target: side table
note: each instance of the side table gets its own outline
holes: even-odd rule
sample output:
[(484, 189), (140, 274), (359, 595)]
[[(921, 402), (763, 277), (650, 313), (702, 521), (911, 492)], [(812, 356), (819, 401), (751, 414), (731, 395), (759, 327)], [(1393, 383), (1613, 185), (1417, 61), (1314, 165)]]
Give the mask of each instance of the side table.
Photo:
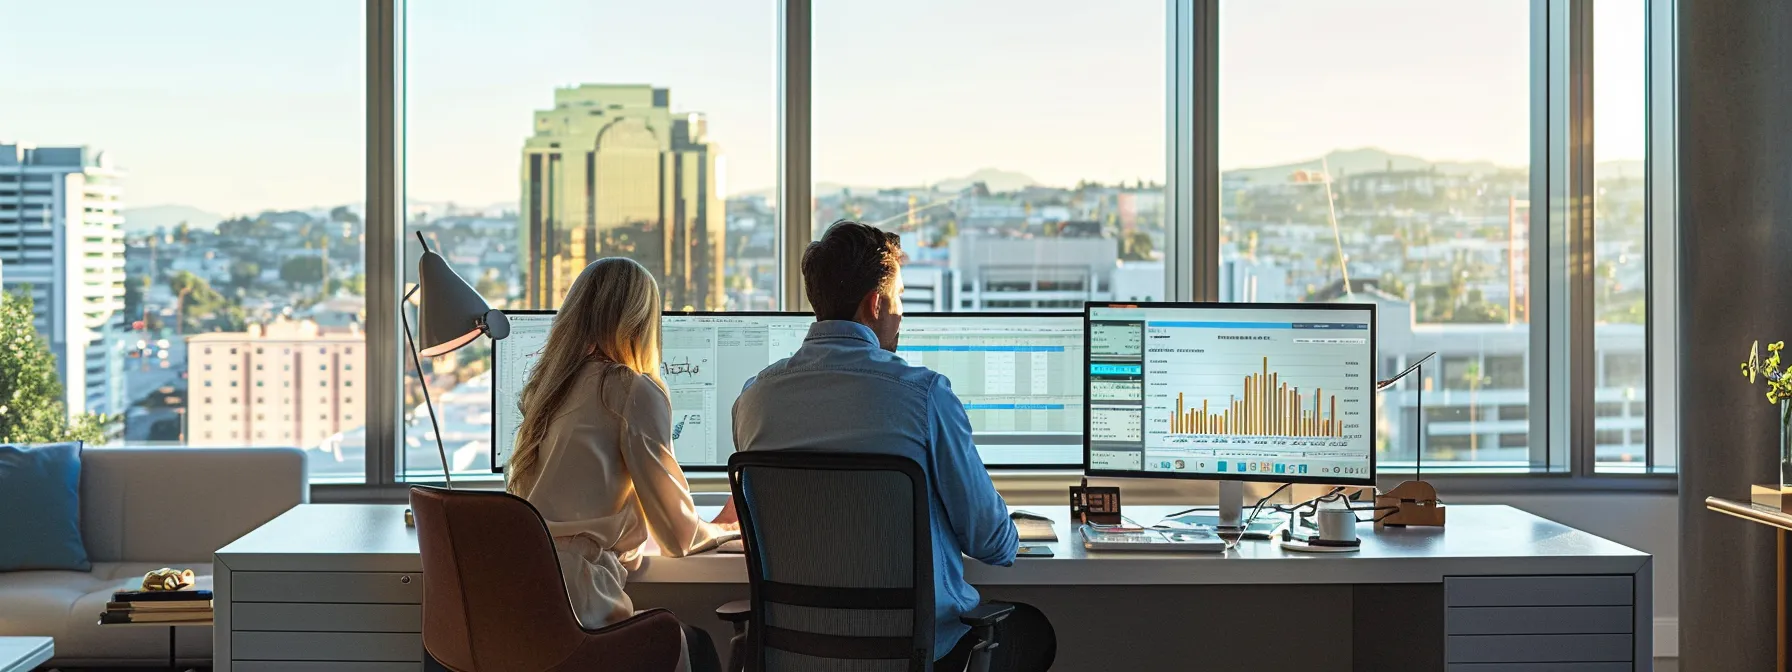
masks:
[(54, 656), (53, 640), (49, 637), (0, 637), (0, 672), (30, 672)]
[(112, 628), (121, 628), (128, 627), (141, 628), (162, 627), (168, 629), (168, 659), (166, 669), (172, 672), (184, 672), (184, 668), (177, 663), (177, 632), (180, 627), (201, 626), (213, 626), (213, 619), (208, 619), (201, 621), (160, 622), (142, 623), (101, 623), (101, 627)]

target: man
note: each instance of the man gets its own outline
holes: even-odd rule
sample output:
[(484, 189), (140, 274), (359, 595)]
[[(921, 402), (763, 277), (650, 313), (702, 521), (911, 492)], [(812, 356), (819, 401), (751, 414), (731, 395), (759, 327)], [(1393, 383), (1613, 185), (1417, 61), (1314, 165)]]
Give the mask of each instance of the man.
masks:
[[(902, 317), (900, 267), (902, 253), (897, 236), (860, 223), (841, 220), (807, 248), (802, 260), (802, 274), (817, 321), (794, 356), (769, 366), (749, 382), (733, 408), (735, 443), (739, 450), (810, 448), (905, 455), (917, 461), (929, 476), (935, 577), (936, 670), (961, 670), (974, 641), (958, 617), (979, 604), (979, 593), (963, 579), (963, 555), (991, 565), (1011, 566), (1017, 553), (1018, 533), (977, 452), (966, 411), (945, 377), (895, 356)], [(1044, 615), (1029, 605), (1020, 604), (997, 630), (1000, 641), (991, 670), (1046, 670), (1055, 654), (1055, 637)]]

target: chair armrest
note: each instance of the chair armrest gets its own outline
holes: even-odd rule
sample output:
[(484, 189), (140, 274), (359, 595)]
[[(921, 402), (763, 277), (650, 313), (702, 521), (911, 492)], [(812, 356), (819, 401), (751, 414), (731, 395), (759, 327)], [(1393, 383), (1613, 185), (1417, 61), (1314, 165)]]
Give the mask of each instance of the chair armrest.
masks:
[(724, 621), (732, 623), (743, 623), (751, 621), (751, 613), (750, 600), (736, 600), (717, 607), (715, 613), (718, 618)]
[(960, 622), (973, 628), (992, 627), (1006, 618), (1014, 611), (1015, 607), (1011, 604), (991, 603), (985, 603), (974, 608), (959, 617)]

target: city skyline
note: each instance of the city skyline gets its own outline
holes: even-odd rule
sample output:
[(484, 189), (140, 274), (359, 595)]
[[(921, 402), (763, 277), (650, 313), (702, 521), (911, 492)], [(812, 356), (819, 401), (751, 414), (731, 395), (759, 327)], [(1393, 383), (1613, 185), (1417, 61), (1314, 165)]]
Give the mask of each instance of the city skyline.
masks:
[[(348, 0), (285, 6), (195, 0), (175, 8), (131, 3), (9, 6), (0, 10), (0, 22), (27, 27), (10, 46), (19, 57), (0, 60), (0, 114), (6, 139), (42, 146), (85, 145), (113, 153), (132, 176), (129, 206), (185, 205), (226, 215), (357, 203), (364, 188), (362, 11)], [(871, 186), (913, 186), (991, 168), (1019, 172), (1047, 185), (1162, 179), (1163, 4), (1146, 1), (1094, 8), (1066, 1), (1051, 3), (922, 4), (896, 16), (852, 4), (816, 10), (815, 79), (814, 180)], [(529, 112), (548, 103), (553, 87), (584, 83), (643, 83), (674, 90), (673, 110), (704, 113), (726, 154), (722, 185), (727, 196), (768, 189), (775, 175), (775, 3), (711, 2), (695, 14), (703, 20), (671, 23), (692, 9), (545, 1), (534, 14), (467, 1), (433, 4), (408, 16), (409, 195), (413, 200), (481, 205), (511, 201), (519, 168), (513, 147), (528, 134)], [(1528, 4), (1517, 0), (1466, 7), (1402, 0), (1339, 7), (1266, 0), (1222, 6), (1222, 162), (1227, 169), (1306, 161), (1333, 149), (1375, 147), (1437, 161), (1528, 162)], [(1598, 43), (1598, 96), (1641, 101), (1641, 53), (1630, 59), (1619, 40)], [(1620, 105), (1598, 106), (1601, 159), (1642, 158), (1641, 115)], [(540, 51), (468, 48), (508, 44), (526, 31), (563, 30), (572, 37), (540, 40)], [(1641, 20), (1600, 5), (1603, 35)], [(889, 60), (890, 50), (910, 48), (912, 34), (927, 34), (932, 48)], [(1423, 116), (1392, 112), (1435, 108), (1437, 100), (1467, 101)], [(1320, 116), (1306, 101), (1315, 97), (1339, 101)], [(79, 26), (83, 50), (59, 48), (77, 34), (57, 28)], [(1397, 41), (1338, 26), (1399, 32)], [(1351, 73), (1349, 63), (1373, 63), (1368, 72)], [(544, 28), (542, 14), (563, 18)]]

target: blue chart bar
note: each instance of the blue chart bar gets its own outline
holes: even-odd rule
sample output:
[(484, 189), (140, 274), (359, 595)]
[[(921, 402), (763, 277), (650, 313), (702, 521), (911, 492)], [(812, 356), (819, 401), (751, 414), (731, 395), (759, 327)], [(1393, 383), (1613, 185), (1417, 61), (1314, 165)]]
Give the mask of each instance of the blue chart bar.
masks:
[(1065, 346), (1024, 345), (902, 345), (898, 347), (898, 353), (905, 352), (1009, 352), (1032, 353), (1061, 353), (1066, 351)]
[(1367, 330), (1367, 323), (1297, 323), (1275, 322), (1227, 322), (1205, 321), (1149, 321), (1147, 327), (1178, 328), (1224, 329), (1299, 329), (1322, 330)]
[(1102, 364), (1096, 363), (1090, 365), (1090, 373), (1097, 375), (1142, 375), (1142, 365), (1138, 364)]

